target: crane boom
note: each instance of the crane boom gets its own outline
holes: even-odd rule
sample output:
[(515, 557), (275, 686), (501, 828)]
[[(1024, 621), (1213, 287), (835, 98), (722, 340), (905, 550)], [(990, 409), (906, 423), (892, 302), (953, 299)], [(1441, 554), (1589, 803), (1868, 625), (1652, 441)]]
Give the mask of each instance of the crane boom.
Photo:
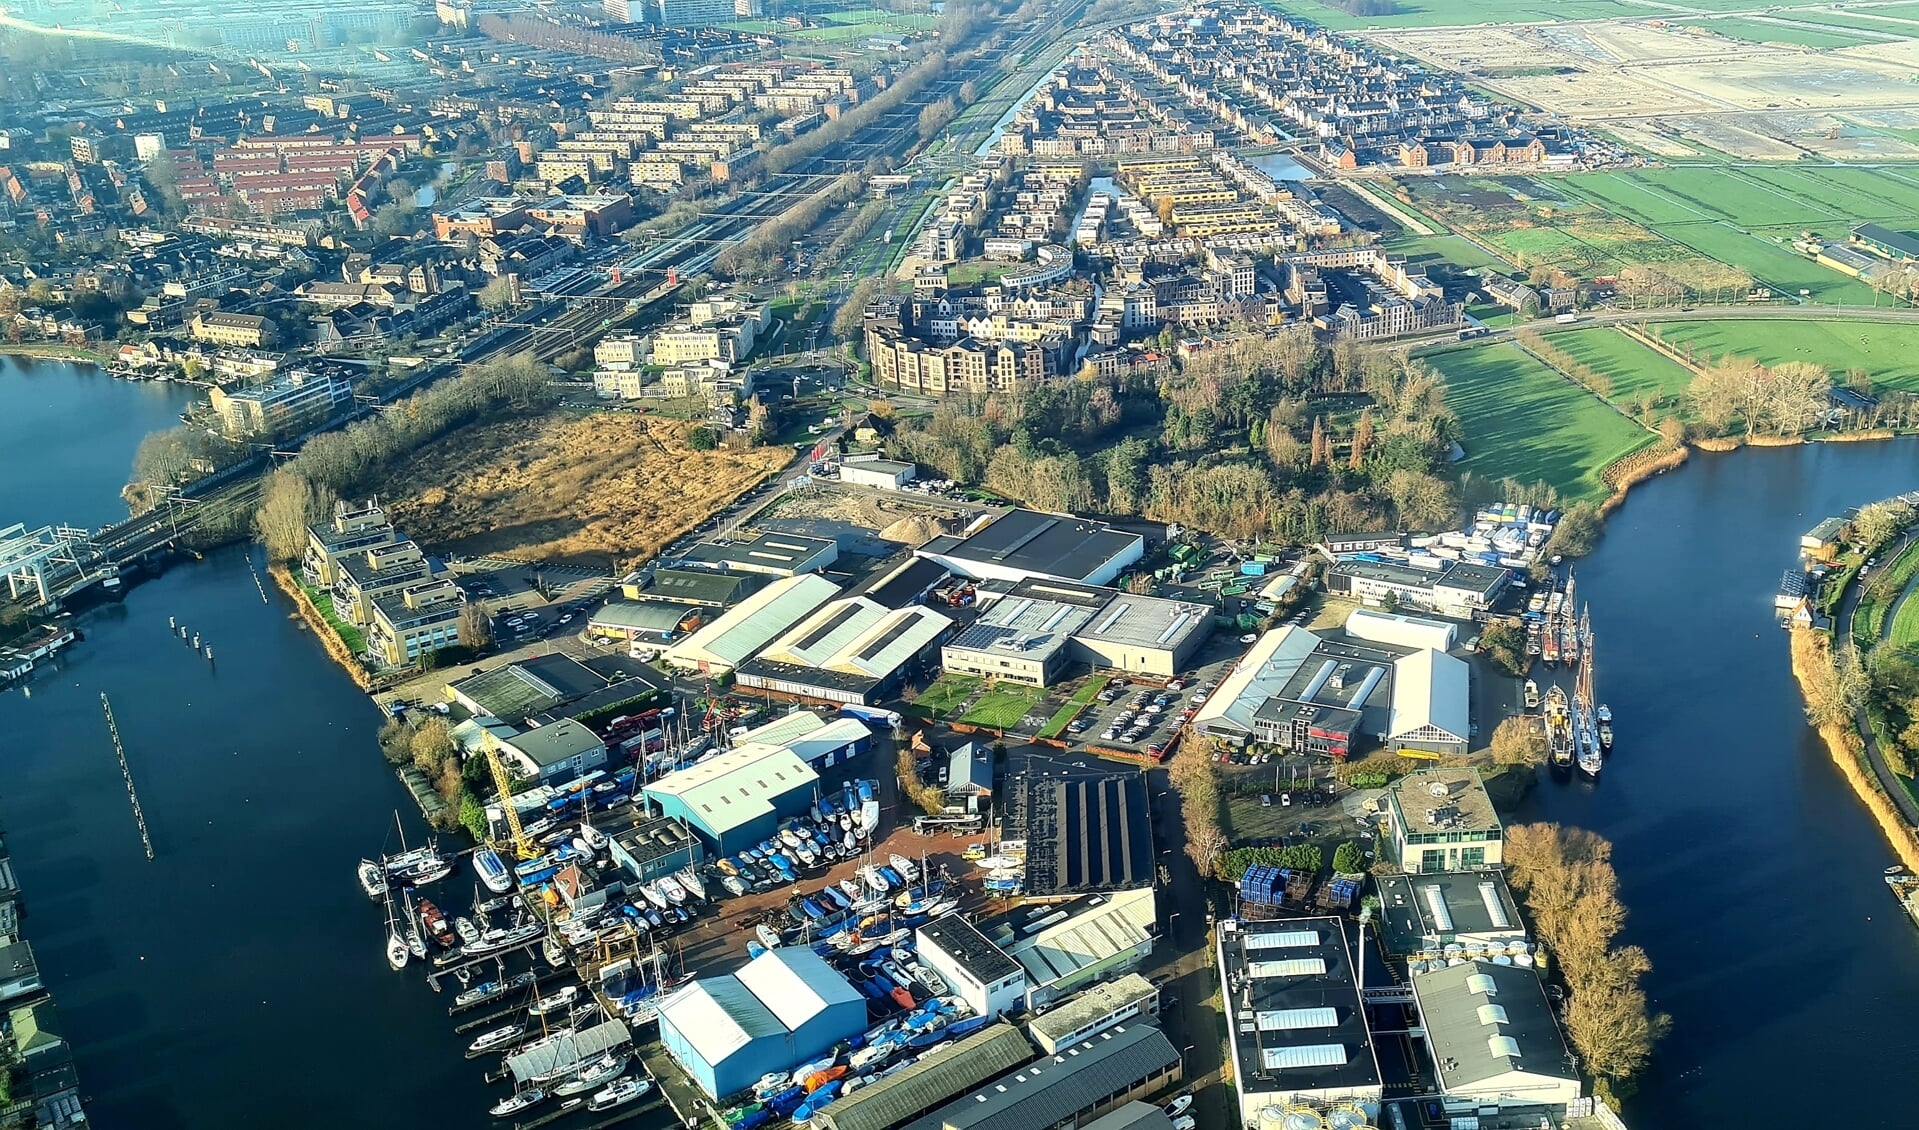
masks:
[(490, 732), (486, 732), (483, 744), (483, 752), (493, 777), (505, 819), (510, 830), (513, 850), (520, 861), (534, 858), (538, 855), (524, 831), (516, 808), (512, 802), (511, 780), (498, 753), (498, 739)]

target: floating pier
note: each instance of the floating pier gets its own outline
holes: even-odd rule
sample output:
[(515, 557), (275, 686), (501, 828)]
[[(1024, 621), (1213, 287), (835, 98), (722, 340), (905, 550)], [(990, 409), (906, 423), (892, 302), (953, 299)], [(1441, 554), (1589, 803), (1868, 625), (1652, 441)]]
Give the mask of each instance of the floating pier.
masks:
[(103, 691), (101, 698), (103, 709), (116, 755), (120, 766), (133, 813), (146, 856), (150, 862), (155, 859), (155, 853), (136, 788), (131, 776), (129, 764), (108, 697)]

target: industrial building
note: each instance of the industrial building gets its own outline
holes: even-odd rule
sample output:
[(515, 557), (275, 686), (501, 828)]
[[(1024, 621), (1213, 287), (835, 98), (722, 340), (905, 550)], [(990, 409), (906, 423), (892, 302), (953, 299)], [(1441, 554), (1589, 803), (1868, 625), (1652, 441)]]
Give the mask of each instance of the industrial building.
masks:
[[(1252, 742), (1287, 750), (1316, 753), (1341, 761), (1360, 748), (1364, 739), (1413, 756), (1466, 752), (1471, 740), (1469, 671), (1464, 661), (1441, 652), (1355, 638), (1332, 639), (1289, 625), (1262, 635), (1194, 717), (1193, 728), (1211, 738), (1240, 746)], [(1361, 628), (1387, 635), (1383, 628), (1412, 633), (1418, 625), (1385, 625), (1374, 622)]]
[(1120, 890), (1152, 885), (1156, 876), (1145, 778), (1138, 773), (1060, 775), (1024, 772), (1009, 777), (1002, 791), (1002, 847), (1025, 855), (1025, 894), (1035, 899), (1060, 898), (1106, 890)]
[(945, 980), (954, 993), (977, 1015), (996, 1017), (1022, 1006), (1025, 975), (1023, 968), (982, 933), (970, 920), (957, 914), (950, 914), (916, 929), (916, 946), (922, 960)]
[(665, 644), (685, 633), (696, 630), (717, 612), (710, 608), (656, 601), (613, 601), (594, 610), (588, 619), (588, 632), (596, 638), (631, 643)]
[(739, 686), (768, 690), (820, 701), (871, 705), (896, 695), (907, 680), (932, 669), (938, 647), (954, 625), (948, 617), (924, 605), (909, 605), (895, 610), (860, 596), (825, 603), (759, 652), (734, 668)]
[(519, 760), (523, 769), (543, 784), (555, 784), (573, 779), (606, 763), (607, 749), (599, 736), (576, 721), (565, 719), (550, 725), (536, 727), (499, 742), (500, 751)]
[(782, 947), (757, 957), (736, 973), (698, 979), (662, 1002), (657, 1013), (662, 1047), (710, 1098), (718, 1099), (742, 1091), (768, 1071), (791, 1069), (867, 1026), (864, 998), (822, 958), (805, 947)]
[(972, 579), (1015, 581), (1037, 578), (1097, 585), (1110, 583), (1144, 555), (1144, 537), (1090, 520), (1020, 509), (981, 518), (963, 534), (938, 536), (916, 550), (916, 555), (938, 562), (950, 571)]
[(1034, 1130), (1066, 1126), (1084, 1126), (1108, 1112), (1171, 1087), (1182, 1078), (1182, 1058), (1158, 1027), (1144, 1021), (1107, 1030), (1054, 1056), (1043, 1069), (1017, 1070), (908, 1124), (907, 1130)]
[(834, 539), (770, 532), (744, 542), (711, 542), (694, 545), (682, 559), (684, 563), (713, 569), (764, 574), (779, 577), (792, 577), (805, 573), (821, 572), (838, 560), (838, 542)]
[(1382, 1095), (1382, 1079), (1342, 921), (1335, 917), (1265, 922), (1220, 921), (1217, 928), (1219, 965), (1240, 1119), (1245, 1124), (1255, 1124), (1264, 1108), (1299, 1103), (1378, 1102)]
[(1389, 953), (1401, 956), (1421, 952), (1441, 953), (1446, 945), (1485, 946), (1484, 952), (1497, 952), (1528, 941), (1528, 933), (1502, 872), (1495, 870), (1413, 876), (1391, 875), (1376, 877), (1379, 899), (1379, 936)]
[(836, 1100), (813, 1120), (825, 1130), (896, 1130), (935, 1108), (1033, 1059), (1033, 1047), (1015, 1027), (1003, 1022), (989, 1025), (949, 1046), (927, 1054), (904, 1069), (884, 1077)]
[(1328, 593), (1351, 597), (1368, 606), (1382, 606), (1390, 597), (1396, 607), (1421, 609), (1467, 620), (1491, 607), (1510, 583), (1511, 573), (1504, 568), (1443, 560), (1436, 569), (1366, 559), (1342, 558), (1333, 561), (1322, 574)]
[(685, 820), (711, 852), (730, 856), (776, 833), (780, 819), (804, 813), (811, 805), (819, 774), (787, 748), (756, 745), (727, 751), (642, 786), (650, 810)]
[(1061, 1049), (1083, 1041), (1105, 1030), (1138, 1018), (1151, 1019), (1159, 1014), (1159, 990), (1138, 973), (1128, 973), (1115, 979), (1098, 983), (1032, 1017), (1027, 1023), (1028, 1032), (1046, 1055), (1058, 1054)]
[(1503, 827), (1476, 768), (1429, 769), (1402, 777), (1388, 787), (1384, 800), (1394, 858), (1405, 874), (1432, 874), (1497, 868), (1503, 864)]
[(475, 717), (492, 718), (519, 726), (528, 718), (575, 701), (607, 687), (607, 679), (573, 658), (556, 653), (520, 660), (451, 682), (446, 689), (448, 700), (461, 706)]
[(748, 571), (678, 568), (661, 567), (648, 572), (635, 573), (621, 581), (623, 595), (631, 601), (653, 601), (717, 609), (733, 606), (767, 583), (767, 574)]
[(871, 746), (872, 731), (859, 719), (843, 717), (828, 720), (808, 710), (796, 710), (737, 736), (734, 740), (734, 751), (754, 747), (779, 747), (794, 753), (802, 762), (817, 768), (831, 767), (866, 752)]
[(1183, 667), (1212, 630), (1213, 610), (1201, 604), (1126, 593), (1110, 588), (1042, 578), (1026, 578), (992, 599), (991, 605), (977, 621), (942, 649), (942, 664), (947, 671), (1038, 686), (1049, 686), (1074, 664), (1168, 677)]
[(669, 664), (684, 670), (715, 674), (732, 671), (839, 593), (838, 585), (811, 572), (783, 577), (752, 594), (691, 635), (669, 646), (664, 655)]
[(1449, 652), (1457, 643), (1457, 626), (1449, 622), (1359, 608), (1351, 612), (1343, 626), (1344, 632), (1353, 639), (1402, 647)]
[(608, 852), (612, 859), (636, 882), (648, 882), (697, 865), (705, 858), (700, 843), (683, 821), (675, 817), (652, 817), (641, 819), (608, 835)]
[(851, 456), (840, 463), (839, 478), (842, 483), (879, 489), (899, 490), (916, 477), (915, 464), (882, 458)]
[(1565, 1104), (1581, 1098), (1581, 1077), (1536, 973), (1532, 969), (1480, 960), (1413, 973), (1412, 987), (1441, 1090), (1447, 1095), (1490, 1104), (1515, 1100), (1531, 1103)]
[[(1027, 1009), (1040, 1009), (1093, 983), (1133, 970), (1151, 953), (1156, 935), (1156, 899), (1151, 886), (1139, 889), (1086, 895), (1063, 903), (1028, 903), (982, 922), (963, 936), (967, 945), (981, 939), (1018, 971), (1010, 987), (1017, 990)], [(1003, 974), (992, 979), (995, 984), (1004, 980), (1004, 965), (974, 954), (970, 959), (986, 973)], [(944, 920), (934, 925), (959, 933)]]

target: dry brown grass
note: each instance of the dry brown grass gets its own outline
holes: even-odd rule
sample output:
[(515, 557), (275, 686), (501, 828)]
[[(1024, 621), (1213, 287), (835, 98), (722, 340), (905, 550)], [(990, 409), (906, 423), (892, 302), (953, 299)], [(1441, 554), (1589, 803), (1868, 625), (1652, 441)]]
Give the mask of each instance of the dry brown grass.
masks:
[(685, 443), (691, 424), (630, 414), (598, 413), (586, 416), (556, 413), (534, 420), (514, 420), (462, 428), (419, 452), (385, 492), (394, 521), (423, 543), (438, 550), (533, 560), (633, 564), (646, 559), (792, 459), (788, 449), (694, 451)]

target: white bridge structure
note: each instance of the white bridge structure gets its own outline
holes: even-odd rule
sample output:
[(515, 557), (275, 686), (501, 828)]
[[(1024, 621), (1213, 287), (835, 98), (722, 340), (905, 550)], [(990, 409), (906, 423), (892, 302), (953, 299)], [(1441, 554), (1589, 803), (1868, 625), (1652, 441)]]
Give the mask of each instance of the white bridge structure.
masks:
[(18, 600), (25, 591), (35, 592), (41, 605), (54, 599), (49, 587), (85, 571), (87, 561), (96, 556), (91, 530), (69, 526), (48, 526), (30, 530), (22, 523), (0, 529), (0, 573), (5, 575), (10, 598)]

